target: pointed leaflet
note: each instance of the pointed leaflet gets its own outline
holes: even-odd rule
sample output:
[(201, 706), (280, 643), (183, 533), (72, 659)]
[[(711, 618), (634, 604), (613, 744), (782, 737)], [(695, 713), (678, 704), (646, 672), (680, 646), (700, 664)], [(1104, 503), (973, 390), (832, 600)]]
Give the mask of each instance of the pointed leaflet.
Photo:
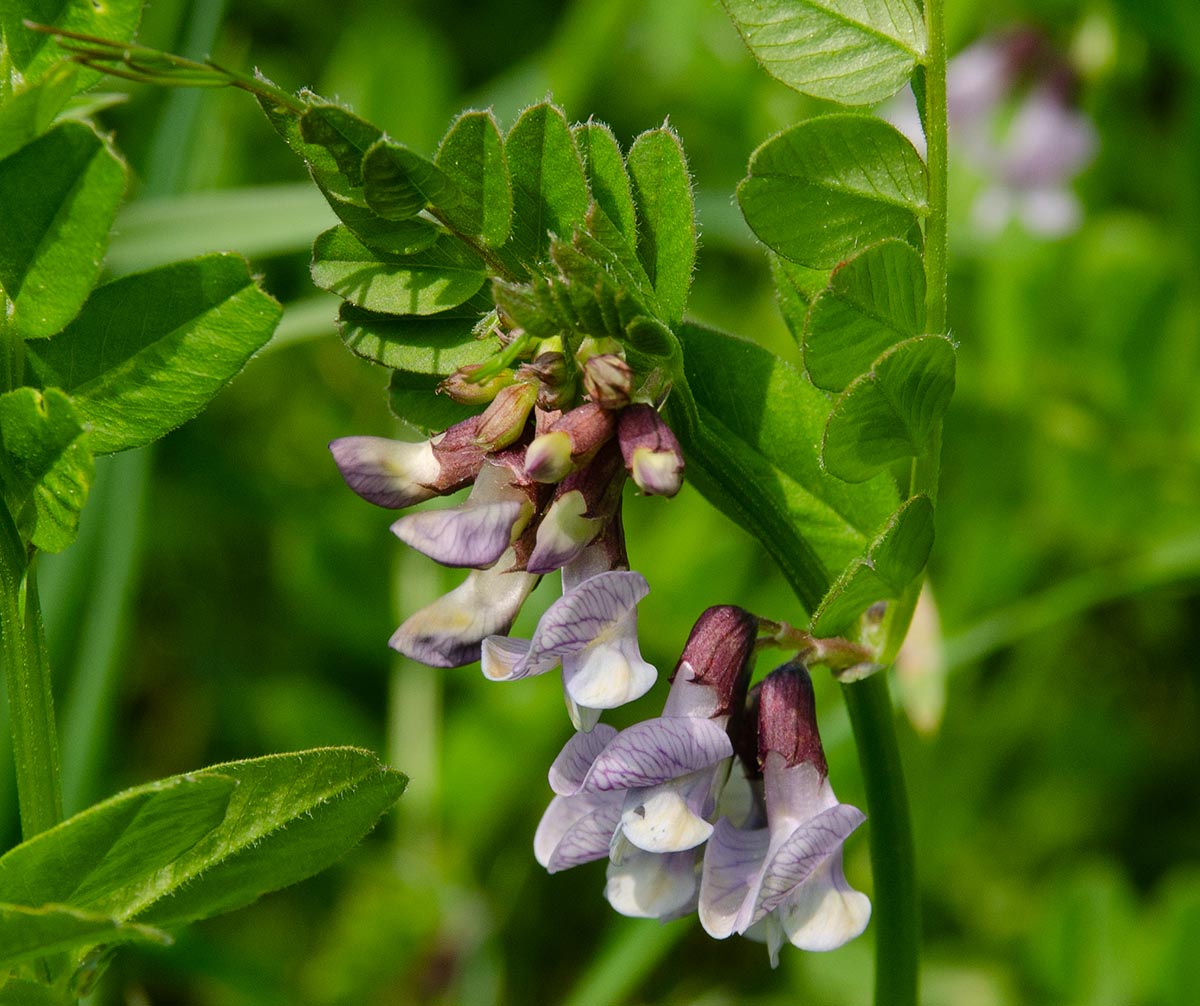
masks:
[[(142, 0), (47, 0), (18, 2), (7, 1), (0, 4), (0, 34), (9, 65), (3, 68), (10, 73), (15, 70), (26, 87), (40, 79), (65, 57), (55, 39), (48, 35), (32, 31), (24, 26), (23, 19), (69, 31), (124, 42), (132, 39), (138, 27), (143, 5)], [(77, 91), (85, 90), (102, 77), (100, 71), (84, 70), (76, 77), (75, 87)], [(6, 78), (0, 85), (0, 97), (9, 83)]]
[(33, 907), (0, 903), (0, 980), (7, 969), (18, 963), (68, 951), (100, 945), (136, 942), (167, 944), (171, 942), (169, 935), (152, 927), (122, 922), (104, 915), (58, 905)]
[(920, 495), (910, 499), (890, 518), (865, 554), (848, 566), (823, 600), (813, 617), (813, 632), (819, 636), (833, 636), (845, 634), (859, 616), (877, 601), (896, 598), (922, 573), (931, 550), (934, 537), (933, 505), (927, 496)]
[(674, 132), (665, 127), (645, 132), (634, 141), (627, 158), (638, 216), (638, 255), (667, 316), (663, 320), (674, 325), (682, 320), (696, 255), (696, 229), (690, 178), (682, 147)]
[(311, 271), (313, 281), (317, 286), (337, 294), (356, 306), (372, 311), (401, 315), (432, 315), (456, 307), (471, 298), (485, 284), (486, 272), (483, 262), (453, 235), (442, 234), (428, 248), (406, 255), (392, 255), (374, 252), (363, 244), (345, 227), (339, 226), (322, 233), (314, 243)]
[(908, 238), (927, 209), (927, 170), (912, 143), (890, 124), (870, 116), (841, 114), (811, 119), (782, 132), (762, 144), (751, 157), (748, 176), (738, 185), (738, 200), (749, 226), (769, 247), (791, 261), (816, 269), (832, 268), (865, 245), (891, 238)]
[(445, 219), (451, 226), (491, 247), (500, 247), (509, 236), (512, 213), (512, 193), (501, 133), (491, 112), (472, 111), (461, 113), (440, 143), (434, 163), (456, 186), (460, 195), (457, 205), (443, 207)]
[(406, 777), (382, 768), (369, 752), (348, 748), (328, 748), (225, 764), (133, 789), (89, 809), (10, 851), (0, 859), (0, 900), (33, 906), (55, 901), (102, 911), (120, 920), (132, 918), (155, 925), (173, 926), (235, 908), (323, 869), (359, 841), (403, 790)]
[(721, 0), (749, 49), (768, 73), (802, 93), (851, 105), (871, 104), (886, 99), (902, 88), (925, 53), (925, 28), (920, 6), (915, 0)]
[(116, 154), (94, 130), (81, 122), (64, 122), (0, 162), (0, 220), (4, 220), (4, 235), (0, 245), (0, 285), (10, 302), (8, 322), (24, 337), (44, 337), (56, 333), (76, 315), (96, 280), (108, 241), (108, 234), (125, 186), (125, 166)]
[(96, 453), (109, 453), (149, 443), (198, 414), (271, 336), (282, 308), (258, 288), (241, 257), (216, 254), (128, 276), (98, 288), (75, 321), (55, 339), (29, 345), (30, 363), (43, 382), (67, 389), (82, 420), (89, 425), (89, 445)]
[(953, 344), (943, 336), (923, 336), (905, 341), (889, 350), (873, 363), (871, 372), (854, 381), (838, 399), (828, 419), (822, 444), (821, 462), (827, 472), (847, 482), (863, 482), (893, 461), (923, 455), (934, 446), (931, 442), (936, 425), (945, 413), (955, 386), (955, 352)]
[(85, 438), (83, 425), (68, 396), (53, 387), (42, 392), (24, 386), (0, 396), (0, 487), (24, 538), (44, 551), (61, 552), (75, 537), (78, 521), (95, 469)]
[(631, 184), (617, 140), (609, 127), (601, 123), (591, 121), (574, 127), (573, 132), (583, 163), (592, 199), (632, 248), (637, 246), (637, 223)]
[(693, 324), (684, 324), (680, 330), (687, 380), (702, 414), (699, 427), (688, 421), (674, 395), (668, 400), (673, 428), (682, 442), (691, 474), (704, 494), (759, 537), (781, 565), (811, 612), (828, 590), (837, 572), (864, 552), (872, 535), (897, 506), (896, 493), (887, 477), (851, 487), (821, 471), (811, 449), (818, 442), (828, 408), (827, 399), (788, 364), (758, 345)]
[(492, 308), (491, 300), (482, 291), (460, 305), (442, 312), (420, 316), (400, 316), (374, 313), (347, 303), (341, 306), (338, 322), (341, 337), (346, 346), (358, 355), (388, 368), (406, 370), (445, 377), (466, 364), (482, 362), (500, 351), (502, 345), (494, 335), (478, 340), (473, 329)]
[(509, 245), (521, 262), (528, 265), (544, 260), (549, 251), (551, 233), (568, 239), (574, 229), (583, 224), (588, 207), (589, 193), (581, 159), (563, 113), (555, 106), (543, 101), (524, 111), (505, 139), (505, 150), (513, 191), (513, 219)]
[(828, 286), (811, 305), (804, 334), (804, 365), (814, 384), (826, 390), (839, 391), (870, 367), (873, 360), (894, 344), (923, 333), (925, 324), (925, 277), (922, 259), (906, 242), (892, 240), (872, 246), (841, 265), (833, 273)]

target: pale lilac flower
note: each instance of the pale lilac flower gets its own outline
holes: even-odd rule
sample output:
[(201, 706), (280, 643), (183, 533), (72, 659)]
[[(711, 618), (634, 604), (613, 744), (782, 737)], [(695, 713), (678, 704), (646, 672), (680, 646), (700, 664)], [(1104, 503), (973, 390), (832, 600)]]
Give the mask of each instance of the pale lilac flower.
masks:
[(484, 462), (484, 452), (473, 442), (479, 417), (473, 417), (424, 442), (412, 443), (371, 436), (352, 436), (334, 440), (329, 446), (344, 480), (353, 491), (368, 501), (387, 508), (402, 508), (455, 491), (473, 482)]
[(527, 526), (535, 511), (536, 497), (532, 484), (503, 460), (490, 459), (482, 467), (467, 499), (457, 506), (438, 510), (424, 510), (399, 518), (390, 528), (406, 544), (444, 565), (454, 567), (486, 568), (496, 562)]
[(479, 660), (483, 639), (508, 631), (525, 601), (536, 585), (540, 577), (515, 567), (516, 551), (510, 547), (492, 567), (471, 571), (464, 583), (411, 616), (398, 628), (389, 641), (390, 646), (412, 659), (435, 667), (457, 667)]
[(842, 867), (843, 841), (865, 820), (860, 810), (837, 801), (829, 784), (827, 768), (816, 727), (811, 681), (802, 665), (794, 662), (772, 673), (762, 684), (759, 723), (759, 760), (762, 768), (765, 827), (742, 829), (721, 818), (706, 848), (699, 900), (699, 916), (707, 933), (722, 940), (734, 932), (766, 940), (773, 967), (784, 939), (803, 950), (833, 950), (863, 932), (870, 917), (870, 901), (847, 884)]
[[(564, 690), (571, 706), (592, 711), (614, 708), (644, 695), (657, 679), (657, 669), (642, 659), (637, 642), (636, 604), (648, 594), (649, 586), (641, 574), (625, 570), (612, 570), (591, 576), (569, 589), (545, 611), (529, 641), (494, 634), (482, 642), (482, 672), (492, 680), (507, 681), (546, 673), (562, 664)], [(580, 713), (580, 723), (589, 717)], [(569, 574), (564, 570), (564, 587)]]
[(564, 413), (530, 443), (525, 456), (526, 471), (530, 478), (540, 483), (557, 483), (588, 460), (613, 435), (616, 424), (615, 414), (594, 403), (588, 402)]
[(545, 573), (562, 567), (580, 555), (586, 547), (602, 534), (614, 517), (620, 504), (624, 473), (621, 467), (621, 454), (612, 441), (601, 447), (591, 462), (566, 477), (557, 487), (553, 498), (537, 527), (534, 547), (525, 566), (530, 572)]

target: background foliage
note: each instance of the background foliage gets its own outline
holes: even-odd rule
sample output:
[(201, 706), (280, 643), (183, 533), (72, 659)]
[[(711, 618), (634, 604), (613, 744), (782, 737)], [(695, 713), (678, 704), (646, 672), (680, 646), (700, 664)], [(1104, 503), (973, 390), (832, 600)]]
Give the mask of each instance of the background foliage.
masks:
[[(532, 830), (550, 794), (541, 779), (568, 731), (553, 681), (490, 685), (473, 670), (435, 671), (394, 660), (384, 644), (398, 618), (454, 579), (390, 538), (388, 517), (345, 491), (324, 446), (336, 435), (398, 432), (387, 411), (383, 372), (349, 355), (332, 334), (336, 301), (313, 295), (307, 246), (333, 220), (295, 161), (245, 94), (137, 90), (103, 115), (135, 171), (107, 263), (112, 275), (205, 251), (236, 247), (289, 307), (276, 340), (205, 414), (149, 450), (102, 459), (77, 546), (43, 566), (42, 590), (60, 700), (67, 813), (126, 786), (203, 764), (324, 744), (366, 745), (412, 776), (408, 794), (377, 834), (340, 868), (238, 913), (190, 928), (174, 949), (130, 948), (119, 957), (96, 1001), (217, 1004), (745, 1002), (866, 1001), (871, 953), (862, 940), (827, 956), (788, 953), (773, 974), (756, 944), (712, 944), (691, 920), (661, 926), (614, 917), (601, 898), (600, 867), (546, 877), (531, 858)], [(969, 222), (978, 179), (952, 166), (951, 331), (959, 345), (958, 390), (948, 413), (932, 577), (944, 638), (931, 633), (900, 682), (920, 729), (901, 728), (917, 832), (927, 939), (926, 1003), (1187, 1004), (1200, 984), (1200, 664), (1200, 407), (1195, 391), (1200, 360), (1200, 16), (1186, 0), (950, 4), (951, 54), (985, 33), (1030, 26), (1074, 63), (1099, 153), (1076, 187), (1085, 207), (1080, 230), (1050, 242), (1013, 227), (985, 238)], [(719, 7), (704, 0), (339, 4), (336, 18), (313, 0), (162, 0), (148, 9), (140, 39), (178, 52), (196, 44), (220, 62), (338, 97), (426, 154), (459, 107), (493, 107), (503, 126), (548, 91), (575, 118), (608, 121), (623, 144), (668, 116), (685, 143), (698, 192), (702, 247), (689, 314), (800, 359), (773, 301), (766, 261), (731, 200), (750, 154), (768, 135), (821, 108), (761, 74)], [(652, 579), (641, 617), (642, 653), (663, 670), (671, 668), (693, 618), (705, 605), (732, 601), (776, 618), (799, 615), (762, 549), (686, 489), (675, 501), (631, 500), (626, 512), (632, 561)], [(862, 802), (847, 722), (833, 683), (818, 680), (826, 744), (841, 799)], [(18, 831), (8, 771), (1, 776), (0, 824), (10, 845)], [(865, 842), (851, 843), (847, 869), (856, 886), (868, 885)], [(517, 626), (528, 629), (555, 589), (544, 584)], [(659, 691), (626, 716), (655, 715)]]

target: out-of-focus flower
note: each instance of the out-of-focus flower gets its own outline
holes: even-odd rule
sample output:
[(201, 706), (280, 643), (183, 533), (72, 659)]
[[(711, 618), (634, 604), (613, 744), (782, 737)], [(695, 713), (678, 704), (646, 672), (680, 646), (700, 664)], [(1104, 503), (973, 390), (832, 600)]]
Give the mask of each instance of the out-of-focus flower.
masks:
[(763, 780), (764, 828), (738, 828), (724, 817), (719, 820), (706, 848), (699, 900), (700, 921), (710, 935), (722, 939), (736, 933), (766, 940), (773, 967), (784, 940), (807, 950), (833, 950), (861, 933), (870, 918), (870, 901), (847, 884), (842, 867), (842, 845), (865, 818), (857, 808), (838, 802), (829, 783), (827, 767), (817, 731), (811, 681), (800, 663), (791, 663), (770, 674), (761, 686), (758, 743)]

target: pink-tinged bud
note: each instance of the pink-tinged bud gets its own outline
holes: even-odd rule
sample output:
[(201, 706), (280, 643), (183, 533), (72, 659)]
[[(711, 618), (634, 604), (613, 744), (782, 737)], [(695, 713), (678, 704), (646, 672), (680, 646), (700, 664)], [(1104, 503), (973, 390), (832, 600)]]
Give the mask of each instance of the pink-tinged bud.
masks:
[(472, 417), (427, 441), (413, 443), (368, 436), (343, 437), (330, 443), (330, 450), (347, 485), (360, 496), (379, 506), (398, 509), (456, 491), (474, 480), (484, 462), (484, 453), (473, 443), (479, 417)]
[(633, 371), (621, 357), (614, 354), (599, 354), (589, 358), (583, 366), (583, 384), (588, 397), (591, 401), (608, 410), (620, 410), (629, 405), (633, 386)]
[(700, 615), (692, 629), (672, 676), (672, 681), (685, 662), (692, 670), (692, 683), (712, 688), (718, 697), (714, 715), (727, 715), (743, 706), (758, 629), (758, 617), (736, 606), (723, 605), (710, 607)]
[(497, 451), (509, 446), (521, 437), (538, 393), (535, 386), (525, 383), (515, 383), (501, 389), (492, 402), (480, 417), (475, 439), (476, 445), (486, 452)]
[(537, 384), (537, 406), (545, 410), (558, 410), (567, 406), (576, 398), (577, 388), (576, 382), (568, 371), (563, 353), (556, 351), (540, 352), (532, 362), (522, 365), (519, 370), (522, 377)]
[(801, 662), (793, 661), (773, 671), (762, 683), (760, 698), (759, 732), (758, 736), (760, 765), (766, 765), (768, 755), (773, 751), (781, 756), (786, 767), (807, 763), (813, 764), (822, 779), (828, 775), (828, 768), (819, 735), (816, 718), (815, 698), (809, 673)]
[(515, 375), (512, 370), (506, 369), (486, 380), (476, 380), (475, 376), (482, 368), (484, 364), (471, 364), (456, 371), (438, 385), (437, 392), (446, 395), (456, 402), (466, 405), (480, 405), (492, 402), (500, 391), (513, 383)]
[(526, 570), (535, 573), (546, 573), (559, 568), (577, 557), (589, 544), (599, 536), (619, 505), (621, 488), (624, 478), (619, 452), (611, 442), (602, 447), (593, 460), (584, 467), (566, 477), (558, 486), (553, 500), (545, 512), (536, 532), (536, 544), (527, 561)]
[(536, 482), (551, 483), (560, 481), (574, 469), (586, 462), (613, 434), (616, 423), (613, 414), (593, 403), (585, 404), (565, 413), (544, 433), (536, 437), (526, 451), (526, 474)]
[(618, 418), (618, 437), (626, 467), (637, 486), (648, 495), (674, 496), (681, 487), (684, 468), (683, 454), (674, 435), (655, 409), (646, 404), (634, 404), (623, 410)]

